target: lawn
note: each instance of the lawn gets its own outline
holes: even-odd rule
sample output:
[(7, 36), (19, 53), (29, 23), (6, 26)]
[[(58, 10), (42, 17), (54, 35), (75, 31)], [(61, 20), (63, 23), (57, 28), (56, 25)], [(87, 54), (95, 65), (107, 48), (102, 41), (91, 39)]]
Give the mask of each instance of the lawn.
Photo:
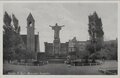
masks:
[(4, 71), (11, 70), (14, 72), (17, 72), (15, 73), (7, 73), (10, 74), (30, 74), (34, 75), (38, 74), (45, 75), (43, 74), (52, 75), (102, 75), (104, 74), (98, 71), (98, 70), (103, 68), (104, 69), (117, 69), (117, 62), (115, 61), (106, 61), (102, 64), (104, 65), (90, 66), (70, 66), (66, 64), (48, 64), (41, 66), (28, 66), (18, 65), (4, 64), (3, 69), (4, 67)]

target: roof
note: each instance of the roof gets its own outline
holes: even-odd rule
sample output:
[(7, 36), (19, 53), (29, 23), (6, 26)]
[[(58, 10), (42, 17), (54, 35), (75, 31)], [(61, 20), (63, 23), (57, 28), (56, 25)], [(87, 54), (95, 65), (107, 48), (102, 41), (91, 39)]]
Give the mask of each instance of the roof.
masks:
[(35, 21), (31, 13), (30, 13), (27, 18), (27, 20), (31, 21)]

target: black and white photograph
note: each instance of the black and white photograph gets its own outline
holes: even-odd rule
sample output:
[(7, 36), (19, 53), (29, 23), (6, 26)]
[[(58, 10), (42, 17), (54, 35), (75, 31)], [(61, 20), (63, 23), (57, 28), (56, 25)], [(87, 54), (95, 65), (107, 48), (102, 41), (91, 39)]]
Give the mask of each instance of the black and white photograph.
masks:
[(20, 3), (14, 2), (9, 3), (5, 2), (7, 3), (3, 3), (3, 23), (2, 27), (3, 37), (3, 75), (80, 75), (78, 76), (85, 75), (98, 75), (96, 76), (103, 75), (118, 75), (118, 19), (118, 3), (113, 2), (109, 3), (105, 2), (92, 2), (89, 3), (85, 2), (60, 2), (62, 3), (56, 2), (52, 2), (48, 3), (42, 2), (44, 3), (38, 2), (39, 3), (25, 2)]

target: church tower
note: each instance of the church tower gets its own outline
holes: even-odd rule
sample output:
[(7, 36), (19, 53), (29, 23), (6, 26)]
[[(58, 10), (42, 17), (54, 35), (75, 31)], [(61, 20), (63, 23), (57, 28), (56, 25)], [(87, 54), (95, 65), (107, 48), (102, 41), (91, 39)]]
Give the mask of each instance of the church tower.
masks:
[(30, 52), (35, 52), (35, 38), (34, 31), (35, 27), (34, 29), (35, 25), (35, 21), (31, 13), (30, 13), (27, 18), (27, 50)]

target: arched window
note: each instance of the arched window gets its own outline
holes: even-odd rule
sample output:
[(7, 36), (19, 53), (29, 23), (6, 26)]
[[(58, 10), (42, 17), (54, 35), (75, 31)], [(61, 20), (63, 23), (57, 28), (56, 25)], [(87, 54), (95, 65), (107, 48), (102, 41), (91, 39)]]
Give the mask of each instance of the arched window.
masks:
[(32, 26), (32, 22), (30, 20), (29, 25), (31, 28)]

